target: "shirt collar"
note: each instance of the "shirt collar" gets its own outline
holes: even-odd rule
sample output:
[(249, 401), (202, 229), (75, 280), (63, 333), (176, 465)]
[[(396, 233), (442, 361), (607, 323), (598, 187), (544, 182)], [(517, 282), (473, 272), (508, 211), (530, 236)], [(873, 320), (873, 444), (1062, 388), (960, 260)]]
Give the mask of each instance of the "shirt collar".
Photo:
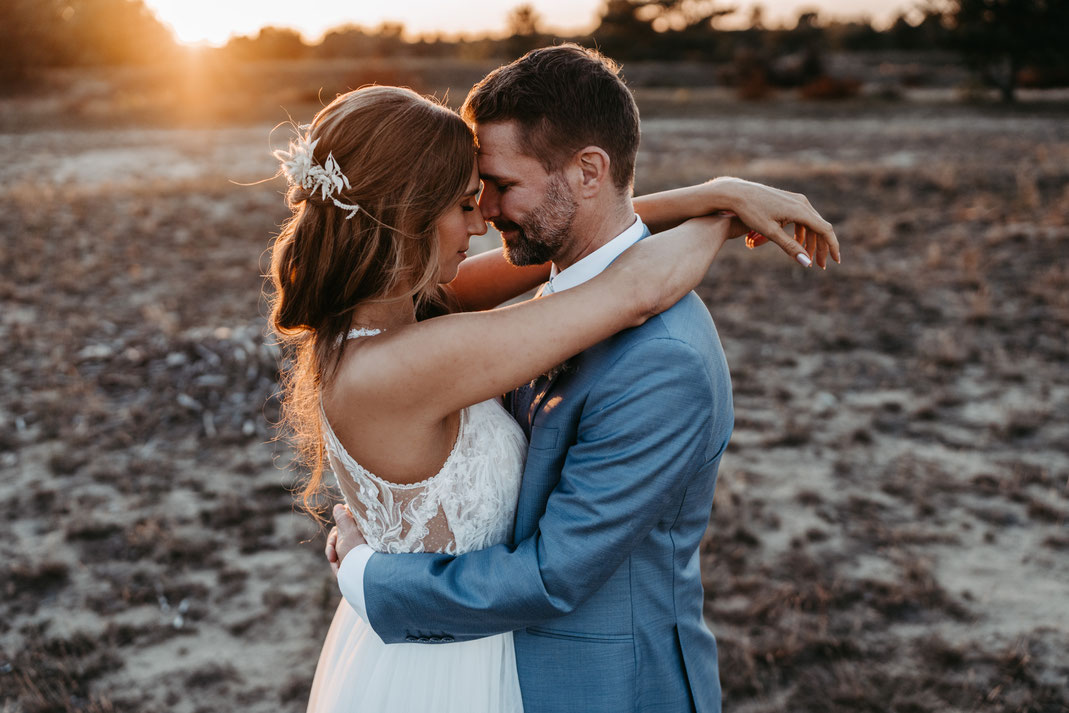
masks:
[(646, 227), (636, 214), (633, 224), (620, 234), (599, 248), (567, 268), (558, 272), (556, 265), (552, 265), (549, 285), (552, 292), (559, 292), (579, 285), (599, 274), (627, 249), (639, 241), (646, 233)]

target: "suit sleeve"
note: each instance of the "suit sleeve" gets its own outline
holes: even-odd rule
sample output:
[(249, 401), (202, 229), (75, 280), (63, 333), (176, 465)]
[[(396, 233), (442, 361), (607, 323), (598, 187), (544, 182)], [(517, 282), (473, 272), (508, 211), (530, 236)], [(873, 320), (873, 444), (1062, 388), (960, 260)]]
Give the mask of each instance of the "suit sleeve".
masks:
[(428, 554), (373, 555), (366, 566), (363, 583), (369, 623), (385, 642), (412, 641), (415, 631), (441, 640), (465, 640), (517, 629), (569, 613), (599, 588), (647, 534), (686, 485), (688, 478), (708, 460), (709, 433), (712, 426), (713, 388), (702, 358), (689, 344), (672, 338), (653, 338), (633, 345), (617, 358), (587, 397), (575, 444), (568, 451), (560, 481), (551, 494), (535, 534), (523, 541), (456, 556)]

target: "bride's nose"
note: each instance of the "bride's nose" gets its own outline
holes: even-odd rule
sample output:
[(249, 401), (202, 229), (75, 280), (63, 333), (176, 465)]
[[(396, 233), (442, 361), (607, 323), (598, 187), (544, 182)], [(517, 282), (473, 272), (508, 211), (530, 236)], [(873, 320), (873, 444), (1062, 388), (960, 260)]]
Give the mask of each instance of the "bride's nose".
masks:
[(478, 206), (486, 220), (491, 220), (499, 216), (499, 197), (495, 188), (488, 181), (484, 186), (478, 201)]
[(467, 228), (470, 236), (480, 236), (486, 234), (488, 229), (486, 221), (483, 217), (480, 209), (477, 206), (475, 210), (468, 214), (470, 216)]

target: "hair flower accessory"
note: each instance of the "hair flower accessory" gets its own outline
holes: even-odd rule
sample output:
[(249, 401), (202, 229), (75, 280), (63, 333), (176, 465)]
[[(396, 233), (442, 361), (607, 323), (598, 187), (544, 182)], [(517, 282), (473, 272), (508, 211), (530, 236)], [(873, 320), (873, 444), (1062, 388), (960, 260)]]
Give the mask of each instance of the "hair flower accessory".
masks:
[[(334, 205), (349, 212), (345, 219), (351, 219), (360, 209), (360, 205), (353, 205), (342, 202), (336, 196), (352, 186), (331, 153), (329, 153), (323, 165), (318, 165), (314, 158), (314, 150), (319, 140), (310, 141), (307, 134), (298, 134), (296, 140), (290, 142), (288, 151), (277, 150), (272, 153), (281, 163), (282, 172), (290, 183), (320, 194), (322, 200), (330, 199)], [(302, 125), (301, 130), (308, 128)]]

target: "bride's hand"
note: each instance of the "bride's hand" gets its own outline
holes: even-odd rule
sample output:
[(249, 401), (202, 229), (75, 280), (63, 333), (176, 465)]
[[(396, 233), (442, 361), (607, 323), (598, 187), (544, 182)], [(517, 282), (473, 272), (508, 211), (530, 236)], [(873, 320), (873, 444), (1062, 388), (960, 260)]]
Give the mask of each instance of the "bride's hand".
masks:
[[(802, 194), (793, 193), (737, 178), (723, 177), (714, 180), (720, 190), (729, 192), (731, 199), (731, 210), (752, 233), (747, 235), (746, 241), (747, 247), (754, 248), (771, 240), (791, 255), (798, 250), (793, 246), (800, 244), (810, 259), (815, 261), (819, 267), (825, 268), (829, 254), (836, 262), (840, 262), (839, 244), (832, 225), (822, 218)], [(783, 228), (790, 223), (794, 225), (794, 236), (790, 236)]]
[(336, 578), (340, 565), (336, 548), (338, 536), (338, 530), (336, 526), (331, 528), (327, 536), (325, 548), (324, 552), (333, 573)]
[[(745, 244), (748, 248), (752, 249), (769, 241), (767, 237), (751, 229), (733, 212), (725, 210), (716, 212), (713, 217), (725, 218), (729, 219), (727, 234), (729, 240), (745, 236)], [(807, 252), (805, 244), (801, 239), (794, 241), (776, 241), (788, 256), (792, 257), (804, 267), (809, 267), (812, 263), (812, 254)]]
[(333, 508), (333, 514), (337, 525), (331, 529), (328, 534), (324, 553), (336, 578), (344, 557), (357, 546), (366, 542), (355, 520), (346, 506), (339, 504)]

